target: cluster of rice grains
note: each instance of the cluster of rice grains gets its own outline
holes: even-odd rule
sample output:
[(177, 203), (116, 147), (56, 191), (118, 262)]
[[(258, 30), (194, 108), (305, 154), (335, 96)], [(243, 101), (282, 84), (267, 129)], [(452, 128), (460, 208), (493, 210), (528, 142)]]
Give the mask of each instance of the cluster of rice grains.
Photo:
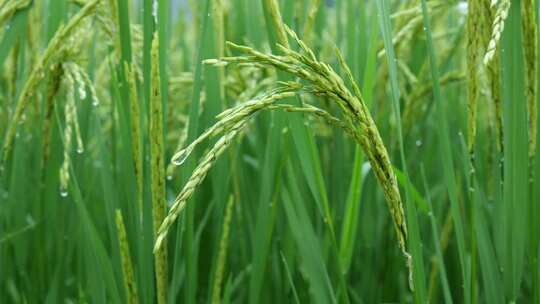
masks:
[(87, 74), (76, 64), (72, 62), (66, 62), (62, 64), (63, 76), (63, 85), (66, 95), (66, 103), (64, 107), (64, 111), (65, 125), (63, 137), (64, 141), (64, 160), (60, 172), (60, 194), (67, 197), (70, 172), (70, 157), (72, 145), (72, 135), (74, 130), (76, 141), (76, 151), (80, 154), (84, 152), (84, 147), (81, 135), (77, 113), (76, 97), (84, 101), (87, 97), (87, 88), (89, 88), (92, 98), (92, 104), (96, 107), (99, 103), (95, 90)]
[[(271, 67), (290, 74), (306, 82), (305, 84), (296, 81), (280, 83), (281, 86), (252, 100), (225, 111), (216, 117), (219, 121), (188, 146), (176, 153), (171, 160), (174, 164), (181, 165), (198, 144), (210, 137), (221, 135), (218, 141), (205, 155), (174, 202), (170, 211), (159, 229), (159, 235), (155, 245), (155, 251), (161, 247), (169, 229), (180, 213), (191, 195), (204, 178), (218, 156), (222, 154), (235, 136), (244, 130), (249, 119), (261, 110), (283, 109), (287, 111), (301, 112), (316, 115), (331, 124), (341, 128), (359, 143), (367, 156), (381, 186), (392, 216), (400, 248), (409, 260), (410, 256), (406, 251), (407, 230), (402, 202), (397, 183), (388, 154), (375, 124), (364, 102), (360, 91), (339, 52), (337, 54), (341, 65), (348, 77), (354, 93), (349, 90), (339, 75), (327, 64), (319, 61), (314, 54), (293, 31), (285, 26), (286, 33), (295, 40), (302, 52), (298, 52), (280, 44), (278, 46), (283, 55), (266, 54), (246, 46), (242, 46), (229, 42), (228, 46), (244, 54), (243, 56), (206, 60), (206, 64), (221, 66), (232, 64), (257, 67)], [(325, 111), (310, 105), (297, 107), (276, 102), (296, 94), (311, 94), (327, 98), (335, 102), (343, 114), (343, 119), (335, 118)]]
[(67, 189), (69, 181), (70, 156), (72, 145), (72, 134), (75, 133), (76, 138), (77, 152), (82, 153), (84, 149), (81, 137), (77, 115), (77, 107), (75, 99), (85, 100), (88, 96), (87, 91), (89, 89), (93, 105), (98, 105), (99, 102), (93, 85), (85, 71), (74, 61), (69, 59), (75, 59), (80, 49), (81, 45), (85, 40), (82, 33), (86, 31), (87, 17), (92, 16), (96, 10), (99, 0), (88, 1), (79, 12), (72, 17), (68, 23), (57, 31), (49, 43), (43, 54), (35, 64), (19, 95), (13, 115), (7, 129), (4, 141), (2, 162), (6, 161), (9, 156), (18, 127), (24, 118), (26, 109), (36, 93), (38, 87), (48, 71), (52, 71), (50, 96), (47, 97), (47, 111), (45, 125), (44, 162), (48, 154), (50, 139), (49, 141), (54, 96), (60, 87), (63, 87), (66, 94), (66, 103), (64, 107), (65, 128), (63, 136), (64, 144), (64, 162), (60, 170), (60, 192), (61, 196), (67, 196)]

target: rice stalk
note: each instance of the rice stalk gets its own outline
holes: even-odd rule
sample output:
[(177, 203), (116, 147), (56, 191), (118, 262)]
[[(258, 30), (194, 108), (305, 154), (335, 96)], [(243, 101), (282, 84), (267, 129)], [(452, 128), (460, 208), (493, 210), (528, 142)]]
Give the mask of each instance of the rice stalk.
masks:
[[(102, 24), (107, 24), (105, 27), (110, 34), (109, 34), (113, 41), (115, 52), (116, 58), (120, 58), (121, 50), (121, 41), (120, 35), (114, 35), (114, 33), (119, 33), (120, 26), (120, 22), (118, 12), (117, 0), (108, 0), (108, 5), (105, 7), (108, 7), (107, 14), (100, 14), (100, 18), (102, 19)], [(102, 16), (109, 16), (110, 20), (105, 21)]]
[(473, 195), (476, 186), (475, 179), (475, 147), (477, 132), (478, 101), (479, 97), (480, 85), (478, 69), (481, 52), (483, 28), (482, 17), (482, 9), (481, 0), (469, 0), (466, 27), (466, 31), (467, 41), (466, 45), (467, 79), (468, 130), (467, 137), (467, 145), (469, 156), (469, 166), (470, 166), (468, 187), (470, 196), (469, 216), (470, 234), (470, 255), (471, 259), (470, 264), (470, 297), (476, 303), (477, 293), (477, 249), (475, 233), (476, 211), (475, 206), (476, 202)]
[(286, 47), (289, 47), (287, 36), (282, 19), (277, 0), (263, 0), (263, 3), (266, 7), (266, 9), (269, 13), (271, 17), (270, 19), (272, 23), (273, 28), (276, 32), (276, 36), (278, 43)]
[(118, 10), (117, 1), (113, 0), (108, 0), (109, 15), (110, 15), (113, 26), (113, 32), (118, 32), (118, 27), (119, 29), (118, 23), (119, 25), (119, 19)]
[[(213, 0), (212, 3), (212, 11), (213, 15), (216, 51), (218, 57), (224, 56), (225, 41), (224, 20), (224, 0)], [(225, 75), (224, 68), (218, 68), (219, 86), (219, 96), (224, 103), (225, 93)]]
[(127, 295), (127, 303), (131, 304), (135, 304), (139, 303), (139, 300), (137, 290), (137, 286), (134, 277), (131, 255), (130, 254), (128, 240), (123, 218), (121, 211), (118, 209), (116, 209), (116, 224), (119, 247), (120, 249), (121, 263), (124, 281), (124, 287), (126, 291)]
[[(160, 86), (159, 65), (159, 41), (157, 32), (155, 32), (152, 40), (151, 57), (151, 86), (150, 115), (150, 127), (149, 131), (151, 150), (151, 192), (154, 238), (159, 241), (159, 228), (165, 217), (166, 211), (165, 182), (164, 148), (163, 137), (163, 121), (162, 102)], [(165, 244), (161, 249), (155, 251), (155, 270), (157, 290), (157, 303), (162, 304), (167, 303), (168, 269), (167, 262), (167, 248)]]
[(40, 26), (39, 23), (43, 18), (42, 10), (43, 2), (39, 1), (33, 4), (35, 8), (34, 10), (30, 10), (28, 14), (27, 37), (28, 46), (29, 54), (29, 66), (34, 66), (37, 57), (39, 53), (38, 49), (39, 45)]
[(523, 48), (525, 64), (525, 84), (528, 115), (528, 122), (529, 130), (528, 134), (529, 142), (528, 148), (530, 175), (531, 173), (531, 184), (536, 151), (537, 115), (537, 82), (538, 60), (537, 54), (538, 50), (538, 40), (536, 18), (536, 8), (534, 0), (523, 0), (521, 3), (522, 28), (523, 38)]
[(217, 263), (216, 270), (214, 276), (214, 280), (212, 298), (212, 303), (217, 304), (221, 303), (221, 291), (226, 259), (227, 255), (227, 251), (230, 228), (230, 224), (232, 217), (233, 212), (234, 200), (233, 196), (230, 196), (226, 206), (222, 229), (222, 233), (220, 241), (218, 254), (217, 259)]
[[(489, 90), (491, 101), (493, 103), (495, 124), (496, 144), (497, 150), (502, 156), (504, 152), (503, 115), (503, 110), (500, 73), (500, 50), (496, 48), (493, 53), (493, 57), (490, 62), (486, 66), (486, 73)], [(488, 47), (491, 34), (491, 27), (486, 25), (492, 25), (494, 20), (493, 14), (495, 9), (490, 5), (489, 0), (483, 0), (483, 10), (482, 8), (484, 26), (483, 27), (483, 49)], [(503, 165), (501, 160), (499, 164), (502, 172)]]
[(315, 22), (315, 20), (321, 4), (321, 0), (311, 0), (310, 3), (306, 20), (304, 24), (303, 31), (303, 38), (308, 44), (311, 40), (311, 36), (313, 35), (313, 29)]
[(504, 29), (505, 21), (507, 19), (511, 3), (511, 0), (500, 0), (498, 5), (496, 1), (492, 1), (491, 4), (492, 7), (496, 5), (497, 4), (497, 9), (493, 22), (492, 27), (491, 39), (490, 39), (484, 59), (484, 64), (487, 65), (494, 58), (502, 33)]
[(126, 78), (129, 86), (130, 97), (131, 137), (132, 148), (134, 167), (134, 173), (136, 181), (136, 191), (137, 203), (140, 216), (142, 220), (143, 205), (142, 207), (143, 195), (143, 179), (142, 164), (143, 166), (142, 157), (142, 148), (140, 124), (141, 120), (140, 113), (136, 78), (134, 70), (133, 71), (134, 66), (133, 62), (131, 65), (124, 61), (124, 69), (126, 74)]
[(479, 15), (481, 12), (480, 0), (468, 0), (468, 10), (466, 27), (467, 33), (467, 53), (466, 57), (467, 65), (467, 96), (468, 118), (468, 133), (467, 142), (468, 150), (472, 165), (474, 165), (474, 146), (476, 138), (477, 128), (477, 106), (479, 93), (478, 63), (480, 58), (481, 34), (481, 27)]
[(23, 86), (19, 95), (15, 110), (7, 129), (3, 145), (3, 154), (2, 162), (6, 161), (9, 155), (18, 125), (21, 121), (21, 118), (31, 98), (35, 93), (35, 91), (39, 85), (41, 80), (45, 77), (45, 73), (51, 64), (57, 59), (56, 56), (71, 44), (64, 45), (67, 39), (71, 37), (74, 32), (85, 18), (93, 14), (100, 0), (91, 0), (72, 17), (66, 25), (57, 30), (41, 57), (36, 63)]

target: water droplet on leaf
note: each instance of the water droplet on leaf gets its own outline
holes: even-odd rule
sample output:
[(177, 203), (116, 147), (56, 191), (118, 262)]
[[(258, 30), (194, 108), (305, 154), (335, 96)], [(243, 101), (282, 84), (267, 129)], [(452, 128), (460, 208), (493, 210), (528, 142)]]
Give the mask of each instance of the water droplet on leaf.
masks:
[(178, 166), (182, 165), (191, 153), (192, 152), (192, 148), (187, 148), (180, 151), (173, 156), (172, 160), (171, 160), (173, 164)]

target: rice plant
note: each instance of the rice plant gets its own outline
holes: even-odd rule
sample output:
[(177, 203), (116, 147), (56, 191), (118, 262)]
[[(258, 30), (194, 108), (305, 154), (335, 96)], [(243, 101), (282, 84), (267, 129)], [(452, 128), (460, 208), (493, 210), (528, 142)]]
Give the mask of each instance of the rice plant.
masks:
[(0, 303), (540, 303), (540, 207), (540, 164), (538, 156), (539, 23), (539, 0), (325, 0), (162, 0), (70, 0), (0, 0)]

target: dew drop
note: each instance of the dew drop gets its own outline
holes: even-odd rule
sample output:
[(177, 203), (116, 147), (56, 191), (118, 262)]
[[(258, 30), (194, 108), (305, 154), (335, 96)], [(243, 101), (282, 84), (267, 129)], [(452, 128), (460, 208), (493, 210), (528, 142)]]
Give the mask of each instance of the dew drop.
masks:
[(92, 104), (95, 108), (96, 107), (99, 105), (99, 100), (94, 96), (93, 99)]
[(364, 162), (362, 165), (361, 170), (362, 176), (364, 176), (368, 174), (368, 173), (371, 169), (371, 164), (368, 162)]
[(422, 145), (422, 141), (421, 140), (417, 140), (415, 143), (417, 147), (420, 147)]
[(82, 147), (78, 147), (76, 151), (78, 154), (82, 154), (84, 152), (84, 148)]
[(60, 196), (63, 197), (67, 197), (68, 196), (68, 192), (64, 190), (61, 190), (60, 192)]
[(171, 181), (173, 177), (171, 175), (167, 175), (166, 179), (170, 181), (170, 179)]
[(192, 151), (192, 149), (191, 148), (187, 148), (180, 151), (173, 156), (172, 160), (171, 160), (174, 165), (179, 166), (183, 164), (188, 157)]

